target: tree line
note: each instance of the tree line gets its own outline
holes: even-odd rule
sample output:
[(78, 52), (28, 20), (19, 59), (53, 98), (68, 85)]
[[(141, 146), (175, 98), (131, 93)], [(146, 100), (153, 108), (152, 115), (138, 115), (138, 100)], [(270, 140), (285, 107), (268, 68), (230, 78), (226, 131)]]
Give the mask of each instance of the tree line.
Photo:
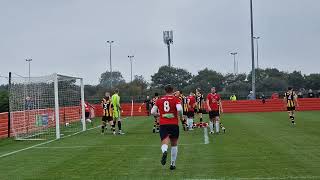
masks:
[[(96, 86), (88, 85), (85, 89), (86, 97), (90, 99), (98, 99), (102, 97), (105, 91), (112, 91), (110, 82), (112, 76), (113, 88), (117, 88), (120, 90), (123, 101), (129, 101), (132, 97), (137, 101), (144, 99), (146, 95), (152, 95), (156, 92), (163, 93), (163, 87), (167, 84), (171, 84), (176, 88), (183, 91), (185, 95), (195, 91), (196, 88), (200, 88), (204, 94), (209, 93), (211, 87), (215, 86), (223, 98), (228, 98), (232, 94), (236, 94), (241, 99), (246, 98), (251, 88), (251, 72), (238, 74), (224, 74), (207, 68), (200, 70), (195, 76), (186, 70), (181, 68), (162, 66), (156, 73), (151, 76), (151, 82), (147, 82), (142, 76), (136, 76), (132, 82), (125, 82), (125, 81), (121, 73), (117, 71), (112, 73), (108, 72), (108, 71), (101, 74), (99, 81), (100, 83)], [(296, 90), (306, 94), (309, 89), (316, 90), (320, 89), (320, 73), (314, 73), (307, 75), (303, 74), (299, 71), (287, 72), (279, 70), (275, 68), (267, 68), (265, 69), (256, 69), (256, 89), (258, 97), (262, 94), (269, 96), (275, 92), (282, 93), (286, 90), (288, 86), (292, 86)]]
[[(238, 74), (225, 74), (206, 68), (201, 70), (195, 75), (181, 68), (162, 66), (151, 77), (151, 82), (148, 82), (140, 75), (135, 76), (132, 82), (126, 82), (122, 76), (121, 72), (117, 71), (112, 72), (106, 71), (101, 74), (98, 85), (85, 85), (85, 96), (88, 101), (92, 103), (98, 103), (106, 91), (112, 92), (115, 88), (119, 89), (121, 97), (123, 102), (129, 102), (132, 98), (136, 101), (143, 101), (146, 95), (152, 96), (156, 92), (163, 95), (163, 87), (167, 84), (171, 84), (176, 88), (183, 91), (185, 95), (195, 91), (196, 88), (200, 88), (203, 94), (209, 93), (211, 87), (215, 86), (224, 99), (228, 99), (230, 95), (234, 93), (240, 99), (245, 99), (251, 89), (251, 72)], [(292, 86), (295, 90), (306, 94), (309, 89), (316, 91), (320, 89), (320, 73), (314, 73), (307, 75), (303, 74), (299, 71), (287, 72), (279, 70), (275, 68), (267, 68), (265, 69), (256, 69), (256, 89), (258, 97), (262, 93), (268, 97), (274, 92), (281, 94), (286, 90), (288, 86)], [(0, 85), (0, 112), (4, 112), (8, 111), (8, 89), (7, 85)], [(112, 81), (112, 89), (111, 86), (111, 79)]]

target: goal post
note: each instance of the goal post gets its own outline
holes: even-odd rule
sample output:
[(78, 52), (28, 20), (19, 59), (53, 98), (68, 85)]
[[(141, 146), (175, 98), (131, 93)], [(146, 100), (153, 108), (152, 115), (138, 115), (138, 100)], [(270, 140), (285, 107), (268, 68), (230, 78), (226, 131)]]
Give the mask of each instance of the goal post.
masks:
[(9, 93), (10, 118), (13, 136), (14, 136), (16, 140), (35, 140), (58, 139), (66, 135), (86, 130), (85, 112), (84, 103), (84, 89), (83, 78), (60, 75), (61, 74), (52, 74), (52, 75), (37, 77), (12, 77)]

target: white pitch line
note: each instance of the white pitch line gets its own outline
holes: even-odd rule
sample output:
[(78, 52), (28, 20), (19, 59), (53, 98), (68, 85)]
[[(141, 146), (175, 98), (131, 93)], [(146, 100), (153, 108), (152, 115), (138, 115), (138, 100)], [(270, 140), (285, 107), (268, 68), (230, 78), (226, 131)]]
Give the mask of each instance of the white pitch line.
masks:
[(209, 141), (208, 130), (206, 126), (204, 129), (204, 144), (209, 144)]
[[(1, 158), (14, 154), (30, 149), (35, 148), (42, 145), (48, 144), (55, 141), (60, 140), (58, 139), (54, 139), (52, 140), (38, 144), (25, 148), (18, 150), (14, 151), (4, 154), (0, 155), (0, 159)], [(81, 132), (77, 132), (66, 136), (59, 138), (61, 139), (76, 135), (83, 132), (87, 132), (85, 131), (79, 131)], [(101, 127), (101, 125), (91, 128), (87, 129), (87, 131)]]
[(184, 180), (225, 180), (229, 179), (238, 180), (279, 180), (296, 179), (320, 179), (320, 176), (288, 176), (286, 177), (259, 177), (243, 178), (231, 177), (215, 178), (211, 179), (213, 178), (204, 178), (206, 179), (198, 178), (188, 178)]
[[(161, 145), (125, 145), (127, 144), (114, 145), (116, 144), (110, 145), (111, 144), (104, 146), (48, 146), (34, 147), (34, 149), (71, 149), (88, 148), (100, 148), (117, 147), (158, 147)], [(197, 146), (202, 145), (204, 144), (196, 143), (198, 144), (194, 143), (196, 144), (178, 144), (178, 146)]]

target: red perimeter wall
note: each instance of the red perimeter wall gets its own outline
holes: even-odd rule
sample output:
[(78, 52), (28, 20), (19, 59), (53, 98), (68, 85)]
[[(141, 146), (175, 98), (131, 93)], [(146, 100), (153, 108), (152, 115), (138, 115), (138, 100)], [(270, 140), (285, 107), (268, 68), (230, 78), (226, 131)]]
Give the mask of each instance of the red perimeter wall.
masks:
[[(232, 102), (228, 100), (222, 101), (223, 108), (225, 113), (253, 112), (268, 112), (285, 111), (284, 103), (281, 99), (275, 100), (267, 99), (265, 105), (259, 100), (241, 100)], [(296, 109), (299, 111), (320, 110), (320, 98), (303, 98), (299, 100), (299, 104), (301, 106)], [(0, 138), (7, 137), (8, 129), (7, 130), (8, 124), (8, 113), (0, 113)], [(133, 107), (133, 116), (143, 116), (147, 115), (145, 106), (141, 107), (142, 112), (139, 112), (140, 103), (135, 103)], [(123, 103), (122, 108), (123, 112), (122, 113), (123, 116), (131, 116), (131, 103)], [(94, 105), (95, 109), (95, 116), (102, 116), (102, 108), (100, 104)], [(67, 109), (73, 112), (66, 113), (66, 116), (79, 116), (79, 110)]]

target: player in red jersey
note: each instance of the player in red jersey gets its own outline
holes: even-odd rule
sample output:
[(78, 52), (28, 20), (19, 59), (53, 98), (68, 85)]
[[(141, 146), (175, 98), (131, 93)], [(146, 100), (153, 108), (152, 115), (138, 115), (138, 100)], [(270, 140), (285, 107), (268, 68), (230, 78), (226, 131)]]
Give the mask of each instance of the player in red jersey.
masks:
[(179, 128), (178, 123), (179, 125), (179, 118), (182, 122), (182, 115), (183, 113), (180, 99), (173, 95), (173, 89), (171, 85), (168, 85), (165, 87), (166, 95), (159, 98), (156, 102), (151, 111), (152, 114), (159, 116), (160, 129), (161, 147), (162, 153), (161, 164), (164, 165), (166, 164), (167, 155), (169, 140), (171, 145), (171, 161), (170, 170), (176, 169), (175, 163), (176, 161), (178, 149)]
[(188, 104), (188, 108), (187, 117), (188, 130), (193, 130), (193, 125), (194, 113), (196, 105), (196, 103), (195, 94), (192, 92), (191, 92), (187, 99)]
[(222, 102), (221, 104), (221, 99), (220, 95), (216, 93), (216, 88), (214, 87), (211, 88), (211, 94), (210, 92), (207, 96), (207, 105), (209, 113), (210, 122), (209, 123), (210, 130), (210, 134), (214, 134), (214, 129), (213, 127), (215, 122), (216, 133), (219, 133), (220, 123), (219, 125), (220, 118), (220, 114), (223, 113)]

